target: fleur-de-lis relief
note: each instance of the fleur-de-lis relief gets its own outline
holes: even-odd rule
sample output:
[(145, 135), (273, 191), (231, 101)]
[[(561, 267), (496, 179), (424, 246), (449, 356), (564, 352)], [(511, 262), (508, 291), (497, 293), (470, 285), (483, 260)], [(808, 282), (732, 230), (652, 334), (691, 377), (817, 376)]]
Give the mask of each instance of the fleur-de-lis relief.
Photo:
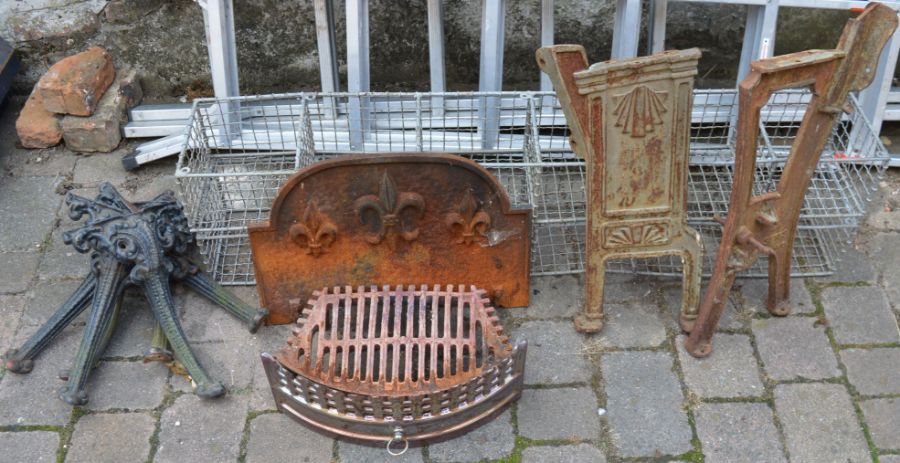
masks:
[(289, 232), (292, 239), (297, 242), (300, 246), (305, 248), (305, 253), (317, 257), (322, 253), (335, 241), (337, 233), (337, 228), (327, 215), (320, 212), (314, 200), (310, 201), (307, 205), (302, 217), (302, 222), (291, 225)]
[(662, 91), (656, 91), (645, 85), (639, 85), (627, 93), (613, 96), (616, 105), (613, 114), (617, 117), (615, 125), (622, 128), (622, 132), (633, 137), (644, 137), (646, 133), (653, 132), (655, 126), (663, 123), (662, 114), (666, 112), (665, 99), (668, 92)]
[(446, 215), (446, 222), (451, 229), (459, 228), (461, 233), (456, 242), (459, 244), (470, 244), (476, 241), (477, 235), (484, 235), (491, 224), (491, 217), (480, 207), (470, 189), (466, 191), (466, 195), (455, 212), (451, 212)]
[(366, 225), (368, 218), (374, 214), (377, 221), (375, 231), (365, 233), (364, 237), (368, 243), (375, 244), (381, 242), (390, 228), (396, 228), (401, 237), (407, 241), (415, 240), (419, 233), (419, 229), (416, 225), (405, 229), (401, 216), (404, 212), (417, 214), (420, 218), (424, 213), (424, 200), (420, 194), (413, 192), (402, 192), (398, 194), (393, 180), (386, 172), (382, 178), (378, 195), (366, 195), (359, 198), (353, 203), (361, 224)]

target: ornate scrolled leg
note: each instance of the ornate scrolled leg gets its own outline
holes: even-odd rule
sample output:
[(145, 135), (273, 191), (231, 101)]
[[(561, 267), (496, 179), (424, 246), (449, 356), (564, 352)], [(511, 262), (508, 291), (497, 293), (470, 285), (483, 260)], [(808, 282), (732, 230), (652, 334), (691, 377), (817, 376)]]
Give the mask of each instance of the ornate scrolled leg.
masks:
[(60, 388), (58, 395), (64, 401), (72, 405), (82, 405), (88, 402), (88, 398), (84, 388), (91, 370), (98, 360), (111, 332), (113, 320), (120, 304), (127, 274), (127, 267), (111, 257), (101, 257), (96, 266), (97, 281), (95, 286), (92, 305), (89, 317), (86, 323), (82, 340), (66, 385)]
[[(101, 338), (101, 343), (98, 352), (104, 352), (115, 330), (115, 329), (121, 309), (123, 298), (119, 297), (116, 304), (113, 309), (112, 320), (107, 324), (107, 328)], [(68, 381), (70, 374), (70, 369), (63, 369), (58, 372), (58, 378), (63, 381)], [(91, 370), (99, 365), (100, 361), (100, 356), (98, 355), (93, 365), (91, 365)]]
[(49, 345), (51, 341), (63, 331), (89, 304), (93, 296), (96, 279), (93, 272), (85, 278), (80, 286), (54, 314), (18, 349), (10, 349), (3, 356), (5, 367), (10, 372), (23, 374), (28, 373), (33, 369), (33, 359)]
[(154, 274), (148, 275), (143, 284), (145, 293), (155, 316), (166, 336), (171, 346), (176, 358), (180, 361), (197, 385), (196, 395), (205, 398), (212, 398), (220, 396), (226, 392), (224, 386), (212, 380), (197, 360), (188, 343), (176, 314), (175, 307), (169, 287), (169, 279), (167, 275)]
[(204, 272), (199, 272), (195, 274), (188, 274), (181, 280), (192, 289), (205, 297), (212, 302), (220, 306), (236, 317), (244, 322), (248, 327), (250, 333), (255, 333), (265, 318), (268, 314), (268, 310), (255, 308), (245, 303), (210, 278)]

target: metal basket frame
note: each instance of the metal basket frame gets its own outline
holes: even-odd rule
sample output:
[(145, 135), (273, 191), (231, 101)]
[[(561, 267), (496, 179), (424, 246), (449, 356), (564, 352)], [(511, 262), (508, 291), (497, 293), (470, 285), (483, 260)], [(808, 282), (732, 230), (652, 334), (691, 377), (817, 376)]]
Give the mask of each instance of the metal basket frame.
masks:
[[(251, 284), (255, 283), (246, 226), (248, 222), (265, 219), (278, 188), (295, 171), (316, 161), (344, 154), (410, 151), (442, 151), (461, 155), (481, 163), (503, 183), (513, 204), (532, 205), (532, 275), (569, 274), (583, 272), (585, 213), (584, 164), (569, 148), (566, 120), (553, 93), (539, 92), (450, 92), (446, 93), (301, 93), (195, 100), (176, 172), (191, 226), (210, 271), (222, 284)], [(802, 208), (791, 273), (796, 276), (828, 275), (855, 233), (890, 158), (853, 95), (847, 101), (850, 111), (840, 119), (814, 174)], [(737, 96), (734, 90), (695, 90), (693, 100), (687, 221), (703, 235), (706, 252), (703, 272), (708, 273), (718, 245), (720, 227), (712, 218), (727, 213), (733, 166)], [(774, 189), (810, 95), (801, 89), (776, 93), (762, 112), (756, 174), (757, 193)], [(680, 274), (681, 263), (675, 256), (653, 259), (625, 260), (609, 263), (609, 271), (675, 276)], [(762, 260), (744, 274), (766, 276), (766, 260)]]

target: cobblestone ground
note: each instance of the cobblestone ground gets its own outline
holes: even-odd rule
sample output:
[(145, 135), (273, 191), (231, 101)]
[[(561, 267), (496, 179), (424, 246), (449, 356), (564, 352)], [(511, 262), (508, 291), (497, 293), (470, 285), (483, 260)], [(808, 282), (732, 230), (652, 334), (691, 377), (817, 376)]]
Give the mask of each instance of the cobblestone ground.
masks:
[[(676, 461), (833, 462), (900, 461), (900, 336), (897, 324), (900, 293), (900, 212), (892, 212), (900, 177), (895, 171), (887, 178), (856, 248), (842, 255), (835, 276), (792, 281), (793, 314), (784, 318), (771, 318), (762, 307), (766, 285), (756, 280), (738, 280), (711, 358), (699, 361), (685, 354), (676, 321), (678, 281), (611, 275), (604, 333), (586, 338), (572, 329), (572, 316), (580, 305), (581, 280), (573, 276), (536, 278), (530, 308), (501, 311), (509, 331), (530, 340), (526, 389), (520, 401), (495, 420), (455, 440), (412, 449), (397, 461), (426, 462), (522, 461), (527, 462)], [(117, 332), (91, 380), (89, 405), (73, 409), (56, 398), (57, 371), (69, 365), (80, 337), (83, 318), (65, 332), (39, 360), (29, 376), (0, 371), (0, 462), (50, 461), (169, 462), (390, 461), (384, 450), (334, 441), (305, 429), (275, 411), (257, 354), (281, 346), (289, 332), (287, 327), (266, 328), (250, 336), (237, 321), (193, 296), (177, 292), (186, 332), (210, 373), (230, 388), (226, 398), (206, 402), (193, 395), (189, 382), (160, 365), (141, 363), (140, 353), (148, 346), (152, 321), (146, 306), (137, 295), (130, 295)], [(85, 268), (86, 259), (61, 243), (60, 232), (71, 226), (63, 208), (61, 192), (68, 188), (93, 196), (97, 182), (109, 179), (132, 197), (144, 199), (174, 185), (172, 160), (129, 174), (120, 169), (120, 153), (82, 157), (60, 149), (28, 152), (12, 146), (14, 109), (5, 108), (0, 125), (0, 351), (23, 342), (72, 290)], [(240, 288), (237, 294), (253, 302), (254, 288)]]

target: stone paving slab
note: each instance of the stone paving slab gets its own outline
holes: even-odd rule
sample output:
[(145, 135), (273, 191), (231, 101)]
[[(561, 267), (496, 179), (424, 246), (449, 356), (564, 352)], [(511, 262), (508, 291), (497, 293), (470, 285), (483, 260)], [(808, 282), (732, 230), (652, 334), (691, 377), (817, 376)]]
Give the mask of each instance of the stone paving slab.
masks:
[(893, 394), (900, 394), (900, 348), (876, 348), (872, 349), (846, 349), (841, 351), (841, 358), (846, 368), (849, 381), (856, 389), (859, 394), (868, 395)]
[(97, 462), (142, 463), (148, 460), (150, 449), (150, 439), (155, 429), (156, 423), (154, 418), (144, 413), (100, 413), (86, 415), (80, 418), (76, 424), (71, 439), (66, 457), (66, 463), (92, 463)]
[(547, 446), (535, 446), (524, 448), (521, 463), (604, 463), (607, 461), (605, 455), (597, 448), (588, 444), (579, 444), (577, 445)]
[(897, 320), (888, 303), (887, 297), (882, 289), (878, 287), (840, 287), (826, 287), (822, 293), (822, 301), (827, 318), (832, 329), (836, 340), (839, 344), (855, 344), (888, 343), (900, 342), (900, 330), (897, 325)]
[(779, 416), (784, 430), (788, 453), (793, 461), (812, 462), (826, 461), (859, 463), (871, 461), (866, 440), (859, 426), (849, 395), (842, 385), (834, 384), (814, 384), (782, 384), (775, 387), (775, 409)]
[(462, 462), (478, 462), (486, 459), (490, 460), (499, 459), (511, 454), (515, 446), (515, 440), (510, 411), (506, 410), (502, 414), (459, 437), (448, 441), (436, 443), (429, 446), (429, 455), (431, 460), (439, 463)]
[[(253, 360), (251, 365), (245, 367), (253, 370), (252, 377), (252, 385), (250, 393), (250, 410), (275, 410), (274, 399), (261, 361), (258, 354)], [(254, 347), (250, 350), (255, 353), (267, 352), (272, 353), (284, 346), (291, 333), (292, 325), (262, 326), (259, 331), (251, 337)]]
[(25, 297), (22, 295), (0, 295), (0, 355), (14, 346), (14, 337), (19, 325), (25, 303)]
[(572, 388), (525, 389), (517, 405), (518, 430), (520, 435), (531, 439), (542, 440), (571, 439), (576, 440), (598, 439), (600, 433), (597, 400), (592, 390), (586, 387)]
[(367, 445), (356, 444), (344, 441), (338, 441), (338, 454), (340, 463), (423, 463), (424, 459), (423, 452), (421, 447), (410, 447), (407, 452), (400, 456), (392, 456), (387, 453), (384, 445), (371, 446)]
[(40, 258), (40, 254), (33, 252), (0, 252), (0, 294), (6, 293), (11, 294), (24, 292), (33, 278), (37, 269)]
[(657, 306), (648, 301), (643, 302), (621, 303), (613, 303), (605, 304), (604, 327), (600, 333), (594, 336), (593, 341), (604, 347), (628, 348), (637, 347), (657, 347), (666, 341), (666, 330)]
[(142, 166), (140, 170), (129, 174), (125, 181), (124, 185), (125, 189), (129, 191), (129, 197), (134, 201), (149, 201), (165, 191), (170, 190), (176, 194), (176, 198), (181, 199), (180, 192), (176, 178), (172, 174), (176, 167), (177, 157), (173, 156), (153, 163)]
[(654, 279), (654, 277), (630, 275), (615, 273), (607, 273), (605, 277), (604, 286), (604, 305), (611, 303), (632, 302), (640, 301), (654, 298), (656, 293), (654, 281), (667, 281), (662, 279)]
[(888, 233), (880, 233), (871, 239), (868, 252), (872, 266), (876, 269), (878, 281), (885, 290), (892, 304), (896, 307), (900, 307), (900, 271), (897, 270), (897, 263), (900, 262), (900, 248), (897, 244), (900, 240), (900, 234)]
[(525, 322), (513, 331), (513, 339), (520, 337), (528, 340), (528, 349), (526, 359), (525, 380), (526, 384), (564, 384), (589, 381), (591, 377), (591, 371), (590, 364), (587, 359), (584, 344), (585, 336), (576, 332), (571, 321), (531, 321)]
[(752, 321), (752, 330), (755, 336), (757, 347), (766, 373), (770, 378), (780, 381), (798, 379), (807, 379), (816, 380), (834, 377), (840, 374), (835, 356), (822, 326), (816, 326), (817, 319), (810, 317), (796, 317), (774, 318), (756, 319)]
[(246, 463), (295, 462), (326, 462), (331, 461), (333, 452), (333, 440), (323, 436), (279, 413), (270, 413), (257, 416), (250, 421), (250, 434), (247, 446)]
[(183, 463), (188, 455), (192, 463), (235, 461), (239, 455), (239, 450), (247, 414), (247, 404), (245, 399), (231, 395), (216, 399), (205, 400), (191, 394), (179, 396), (172, 405), (163, 411), (160, 420), (159, 445), (154, 459), (155, 463)]
[(108, 345), (103, 354), (103, 358), (125, 358), (142, 357), (150, 346), (155, 325), (155, 319), (148, 303), (140, 293), (136, 291), (125, 296), (115, 331)]
[(86, 407), (93, 410), (125, 409), (130, 410), (144, 409), (149, 410), (158, 407), (163, 400), (165, 384), (168, 374), (166, 367), (156, 362), (145, 364), (141, 362), (102, 361), (98, 367), (93, 371), (86, 386), (89, 401)]
[(130, 148), (124, 145), (110, 153), (81, 156), (76, 164), (73, 178), (73, 182), (78, 185), (80, 189), (93, 190), (85, 196), (91, 198), (96, 197), (98, 186), (104, 182), (108, 182), (119, 188), (124, 182), (128, 174), (122, 165), (121, 160), (122, 156), (126, 154)]
[(574, 275), (563, 275), (559, 276), (544, 276), (531, 279), (531, 293), (529, 307), (522, 309), (517, 309), (516, 312), (520, 312), (526, 317), (539, 319), (565, 317), (572, 317), (582, 309), (583, 303), (583, 286), (580, 278)]
[(29, 431), (27, 432), (0, 432), (0, 463), (20, 463), (24, 462), (45, 463), (53, 463), (57, 461), (57, 452), (59, 444), (59, 433), (48, 431)]
[(766, 403), (702, 403), (695, 410), (696, 427), (705, 458), (705, 463), (727, 463), (786, 462), (775, 425), (772, 410)]
[[(206, 370), (210, 377), (224, 385), (228, 391), (243, 390), (249, 390), (253, 380), (254, 369), (252, 367), (254, 362), (260, 363), (258, 352), (252, 348), (252, 344), (248, 339), (239, 341), (196, 343), (191, 343), (191, 348), (200, 363)], [(170, 383), (174, 390), (182, 392), (192, 393), (193, 389), (191, 384), (184, 376), (172, 375)]]
[(228, 312), (199, 295), (181, 286), (175, 301), (178, 307), (182, 325), (188, 339), (191, 343), (214, 341), (241, 340), (249, 337), (250, 335), (246, 325)]
[(36, 251), (48, 237), (55, 224), (53, 219), (62, 202), (62, 197), (54, 192), (53, 177), (14, 177), (4, 176), (0, 186), (0, 230), (0, 251)]
[(850, 248), (839, 251), (832, 260), (832, 264), (834, 271), (832, 275), (817, 277), (813, 280), (823, 283), (840, 282), (845, 282), (849, 283), (862, 281), (873, 282), (876, 280), (876, 272), (871, 260), (860, 250)]
[[(81, 281), (59, 281), (55, 282), (41, 282), (34, 286), (34, 288), (27, 292), (27, 296), (26, 303), (22, 318), (22, 323), (26, 325), (39, 326), (52, 316), (80, 285)], [(90, 308), (89, 307), (75, 320), (83, 322), (85, 320)]]
[(882, 454), (880, 455), (879, 456), (879, 462), (882, 463), (900, 463), (900, 455), (894, 454), (887, 455), (883, 454)]
[[(769, 314), (768, 309), (766, 307), (769, 286), (767, 278), (744, 278), (736, 281), (735, 286), (739, 286), (739, 290), (743, 301), (743, 307), (759, 314)], [(793, 278), (790, 283), (790, 301), (793, 314), (804, 314), (816, 312), (816, 308), (803, 280), (798, 278)]]
[[(81, 327), (71, 327), (64, 330), (59, 336), (41, 355), (36, 358), (33, 371), (28, 374), (15, 374), (6, 370), (0, 384), (0, 426), (13, 425), (66, 425), (72, 414), (72, 407), (57, 398), (57, 389), (65, 384), (57, 379), (59, 370), (70, 367), (81, 338)], [(19, 345), (36, 330), (36, 326), (18, 330), (15, 345)]]
[[(63, 144), (52, 148), (37, 150), (20, 150), (14, 155), (0, 157), (0, 165), (8, 171), (16, 172), (18, 176), (27, 177), (42, 176), (57, 179), (62, 174), (72, 172), (77, 161), (78, 157), (66, 149)], [(15, 138), (15, 131), (13, 127), (8, 135)]]
[[(692, 450), (692, 434), (687, 415), (683, 409), (684, 399), (679, 381), (673, 370), (673, 359), (670, 353), (662, 352), (630, 351), (605, 354), (601, 362), (607, 397), (606, 406), (612, 440), (620, 456), (629, 457), (664, 455), (678, 455)], [(647, 423), (654, 423), (651, 428)]]
[(877, 448), (882, 449), (900, 450), (900, 398), (887, 398), (885, 399), (873, 399), (860, 401), (860, 406), (864, 413), (865, 419), (874, 442)]
[[(749, 310), (744, 310), (735, 303), (737, 293), (733, 290), (729, 297), (718, 325), (718, 330), (745, 331), (753, 312)], [(679, 323), (682, 306), (681, 301), (682, 289), (680, 285), (665, 288), (662, 293), (662, 298), (664, 306), (668, 310), (667, 326), (676, 331), (681, 332), (680, 321)], [(701, 300), (707, 289), (705, 285), (700, 289)]]
[(886, 210), (883, 208), (873, 210), (865, 222), (871, 229), (886, 231), (900, 231), (900, 211), (896, 210)]
[(766, 393), (759, 375), (759, 367), (753, 355), (753, 349), (748, 335), (720, 333), (715, 336), (715, 353), (705, 359), (695, 359), (684, 348), (685, 335), (676, 337), (676, 345), (685, 383), (692, 392), (703, 398), (759, 397)]
[(62, 227), (54, 230), (48, 242), (48, 246), (44, 253), (38, 269), (38, 275), (41, 280), (82, 279), (90, 272), (90, 253), (79, 253), (72, 246), (64, 244), (62, 236), (62, 231), (75, 228), (70, 219), (66, 218)]

